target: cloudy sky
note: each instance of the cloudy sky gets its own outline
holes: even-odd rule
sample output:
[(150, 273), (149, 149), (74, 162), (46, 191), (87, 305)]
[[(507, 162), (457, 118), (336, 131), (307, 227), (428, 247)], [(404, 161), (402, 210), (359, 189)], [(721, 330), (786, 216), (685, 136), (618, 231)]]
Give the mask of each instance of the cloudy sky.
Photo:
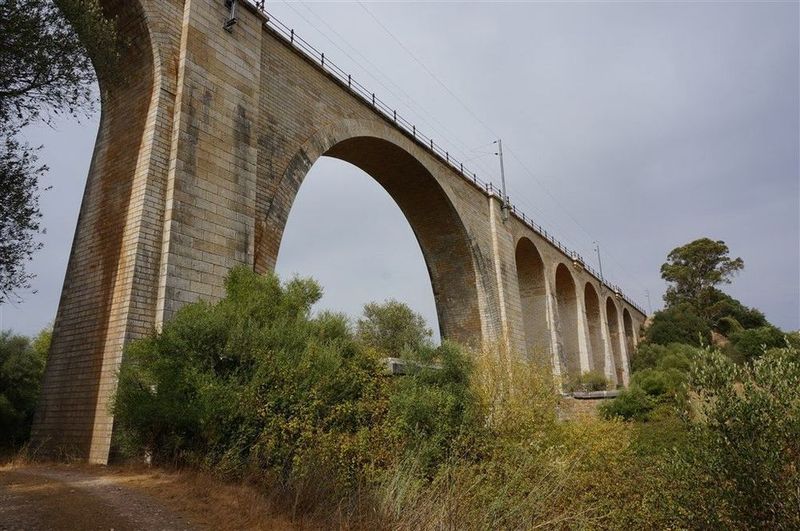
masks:
[[(800, 11), (797, 2), (517, 3), (269, 3), (270, 11), (401, 113), (485, 176), (497, 181), (498, 163), (490, 142), (500, 136), (505, 146), (508, 187), (514, 203), (594, 264), (593, 241), (599, 242), (605, 274), (645, 308), (659, 309), (665, 287), (658, 269), (670, 249), (703, 236), (724, 240), (746, 267), (727, 290), (746, 304), (760, 308), (772, 322), (786, 329), (800, 329), (800, 106), (798, 102)], [(322, 158), (312, 169), (291, 212), (277, 268), (281, 275), (315, 276), (326, 288), (322, 307), (358, 314), (364, 302), (394, 298), (408, 302), (436, 325), (432, 293), (420, 249), (398, 207), (369, 176), (343, 162)], [(24, 303), (2, 306), (2, 327), (32, 334), (54, 318), (97, 127), (97, 118), (60, 123), (53, 129), (38, 127), (26, 132), (31, 143), (45, 145), (40, 156), (51, 168), (42, 197), (46, 245), (32, 263), (37, 293), (24, 293)]]

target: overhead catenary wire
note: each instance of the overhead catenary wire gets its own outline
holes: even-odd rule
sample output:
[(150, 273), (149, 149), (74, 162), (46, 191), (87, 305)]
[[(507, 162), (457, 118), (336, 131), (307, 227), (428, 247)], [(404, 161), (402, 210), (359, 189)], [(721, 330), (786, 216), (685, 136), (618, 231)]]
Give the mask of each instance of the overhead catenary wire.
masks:
[[(438, 119), (416, 99), (411, 96), (397, 83), (356, 47), (354, 46), (322, 17), (304, 3), (299, 4), (315, 17), (340, 41), (367, 64), (370, 68), (366, 67), (325, 32), (292, 6), (293, 2), (283, 0), (286, 5), (309, 25), (350, 59), (354, 64), (386, 90), (391, 95), (404, 103), (415, 116), (418, 121), (423, 123), (430, 130), (442, 138), (452, 139), (457, 145), (456, 152), (464, 162), (476, 159), (468, 157), (472, 152), (460, 138)], [(483, 174), (491, 173), (480, 163), (474, 163)], [(373, 72), (379, 74), (380, 78), (376, 76)]]
[[(500, 136), (456, 94), (415, 54), (392, 32), (382, 22), (362, 1), (356, 0), (362, 9), (427, 73), (433, 79), (456, 101), (471, 115), (473, 119), (494, 137)], [(561, 209), (580, 230), (589, 237), (589, 241), (593, 241), (594, 237), (571, 213), (541, 180), (540, 181), (521, 159), (514, 150), (507, 146), (506, 148), (530, 177), (534, 179), (550, 198), (559, 205)], [(634, 277), (619, 262), (612, 253), (605, 253), (625, 272), (626, 276)]]

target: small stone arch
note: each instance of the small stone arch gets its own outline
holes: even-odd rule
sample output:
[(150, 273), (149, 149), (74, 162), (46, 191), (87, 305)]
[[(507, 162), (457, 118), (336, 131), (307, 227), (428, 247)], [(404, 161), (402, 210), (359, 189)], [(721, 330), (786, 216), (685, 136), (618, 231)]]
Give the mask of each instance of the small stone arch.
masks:
[(597, 291), (591, 283), (587, 282), (584, 289), (584, 300), (586, 316), (588, 327), (591, 369), (596, 372), (605, 373), (605, 351), (603, 339), (602, 324), (600, 301)]
[(550, 332), (547, 321), (547, 291), (544, 261), (534, 243), (528, 238), (522, 237), (517, 243), (515, 253), (515, 260), (518, 279), (518, 284), (526, 351), (528, 358), (542, 365), (549, 364), (551, 344)]
[(555, 275), (555, 288), (557, 305), (559, 346), (562, 363), (565, 363), (568, 376), (573, 379), (579, 377), (581, 372), (580, 359), (580, 345), (578, 331), (578, 321), (579, 317), (578, 300), (574, 278), (565, 264), (559, 263), (556, 268)]

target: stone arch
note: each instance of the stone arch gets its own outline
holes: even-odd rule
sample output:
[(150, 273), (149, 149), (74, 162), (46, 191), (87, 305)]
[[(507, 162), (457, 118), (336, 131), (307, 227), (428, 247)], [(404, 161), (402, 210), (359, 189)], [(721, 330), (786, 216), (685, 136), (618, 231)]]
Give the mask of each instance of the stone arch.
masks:
[(581, 374), (580, 357), (580, 347), (578, 329), (578, 321), (579, 317), (578, 300), (574, 278), (565, 264), (559, 262), (555, 272), (555, 288), (558, 311), (558, 328), (562, 361), (566, 366), (568, 377), (577, 378)]
[(316, 133), (299, 148), (281, 175), (269, 186), (268, 179), (259, 179), (256, 201), (258, 212), (255, 240), (255, 270), (261, 272), (274, 269), (284, 229), (296, 195), (309, 169), (320, 156), (327, 156), (343, 160), (363, 170), (384, 188), (401, 210), (409, 223), (421, 248), (431, 280), (442, 337), (464, 343), (474, 343), (482, 338), (476, 268), (468, 233), (448, 194), (435, 176), (436, 171), (412, 155), (411, 142), (404, 136), (376, 121), (344, 120)]
[(596, 290), (590, 282), (587, 282), (584, 289), (584, 300), (586, 316), (588, 327), (589, 345), (590, 351), (591, 369), (601, 373), (605, 373), (605, 351), (603, 339), (601, 312), (599, 298)]
[(614, 373), (617, 385), (623, 385), (624, 381), (623, 374), (624, 374), (622, 353), (621, 350), (621, 342), (619, 318), (619, 313), (612, 297), (606, 298), (606, 313), (608, 325), (609, 340), (611, 345), (612, 354), (615, 372)]
[(625, 338), (625, 342), (627, 351), (627, 357), (630, 358), (633, 354), (636, 344), (633, 326), (632, 316), (626, 307), (623, 310), (623, 322)]
[(550, 333), (547, 321), (547, 294), (545, 270), (543, 260), (536, 247), (530, 239), (522, 237), (516, 245), (515, 258), (522, 315), (522, 320), (527, 356), (538, 363), (549, 364), (550, 360)]

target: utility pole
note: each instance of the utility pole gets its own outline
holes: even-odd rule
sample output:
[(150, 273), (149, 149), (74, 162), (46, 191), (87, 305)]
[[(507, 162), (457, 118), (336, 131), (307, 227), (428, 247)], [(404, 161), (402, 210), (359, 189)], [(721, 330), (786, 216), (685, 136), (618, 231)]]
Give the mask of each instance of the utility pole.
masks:
[(652, 315), (653, 313), (651, 303), (649, 290), (645, 290), (646, 299), (647, 299), (649, 315)]
[(509, 204), (504, 171), (504, 162), (502, 146), (502, 140), (500, 139), (494, 142), (498, 145), (498, 152), (494, 154), (499, 155), (500, 163), (502, 206), (502, 218), (504, 222), (508, 220), (509, 216)]
[(604, 278), (602, 264), (600, 249), (598, 241), (594, 241), (595, 245), (595, 250), (596, 250), (599, 268), (600, 278), (601, 282), (604, 282)]

